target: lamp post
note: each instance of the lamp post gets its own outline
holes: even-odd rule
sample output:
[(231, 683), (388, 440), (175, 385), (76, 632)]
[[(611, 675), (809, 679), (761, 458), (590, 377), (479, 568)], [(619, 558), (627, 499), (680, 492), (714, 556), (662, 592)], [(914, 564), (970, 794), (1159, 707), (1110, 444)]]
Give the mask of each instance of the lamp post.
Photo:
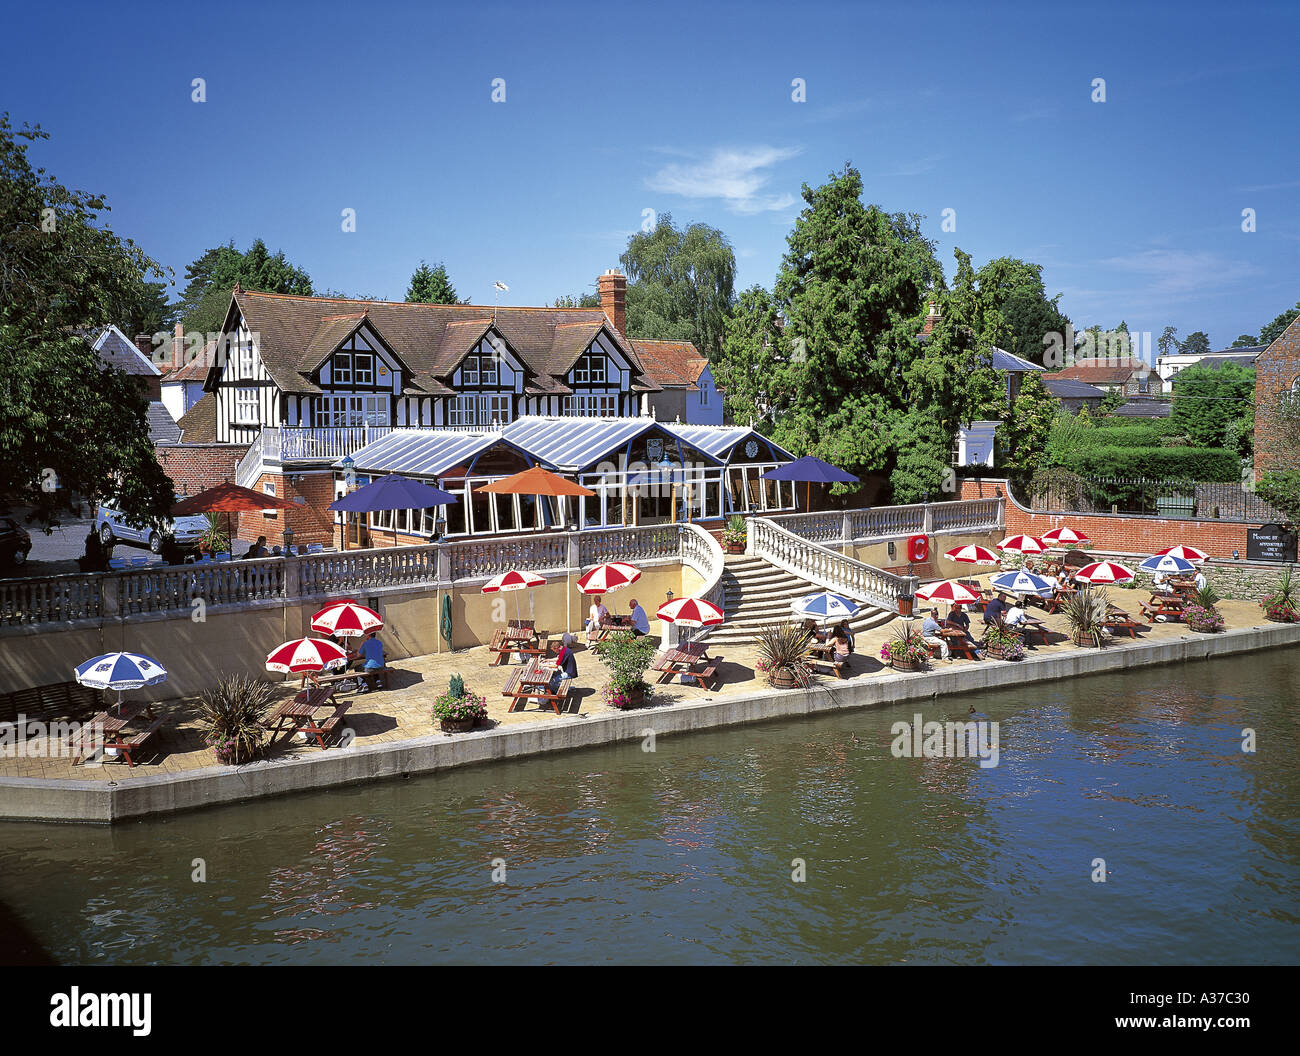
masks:
[(658, 465), (661, 475), (666, 472), (668, 473), (670, 482), (670, 515), (671, 523), (676, 523), (675, 488), (675, 482), (672, 476), (673, 465), (665, 452)]
[[(340, 463), (344, 475), (345, 491), (346, 495), (355, 479), (355, 463), (350, 455), (345, 455)], [(340, 519), (341, 527), (340, 531), (342, 548), (345, 552), (348, 548), (347, 529), (347, 511), (340, 511)]]

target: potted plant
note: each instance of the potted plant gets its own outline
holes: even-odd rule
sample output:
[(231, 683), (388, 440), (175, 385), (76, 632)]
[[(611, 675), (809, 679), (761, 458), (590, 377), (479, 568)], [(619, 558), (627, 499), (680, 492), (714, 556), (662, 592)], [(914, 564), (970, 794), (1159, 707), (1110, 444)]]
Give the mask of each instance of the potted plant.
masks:
[(746, 548), (748, 535), (746, 523), (743, 517), (739, 515), (731, 515), (722, 533), (722, 543), (726, 554), (742, 554)]
[(985, 639), (985, 651), (988, 656), (1009, 661), (1017, 661), (1024, 659), (1025, 653), (1023, 637), (1016, 631), (1008, 629), (995, 627), (989, 627)]
[(621, 710), (639, 707), (651, 699), (654, 690), (644, 677), (657, 651), (656, 639), (646, 636), (637, 636), (630, 630), (621, 630), (592, 645), (592, 649), (610, 674), (603, 691), (606, 703)]
[(199, 550), (206, 553), (215, 554), (228, 552), (230, 547), (230, 535), (224, 528), (217, 514), (213, 513), (204, 514), (206, 526), (197, 543)]
[(1288, 565), (1284, 570), (1274, 591), (1261, 598), (1261, 605), (1268, 620), (1275, 622), (1295, 622), (1300, 615), (1297, 609), (1296, 593), (1292, 581), (1292, 566)]
[(1212, 606), (1208, 607), (1201, 603), (1199, 601), (1189, 603), (1184, 607), (1183, 617), (1186, 624), (1192, 631), (1203, 633), (1213, 633), (1223, 631), (1225, 627), (1225, 622), (1222, 616)]
[(812, 633), (803, 625), (786, 622), (762, 627), (754, 636), (760, 658), (755, 663), (756, 672), (765, 676), (769, 685), (778, 688), (810, 688), (815, 682), (815, 672), (806, 660), (807, 651), (812, 639)]
[(1072, 640), (1076, 646), (1103, 648), (1106, 636), (1105, 623), (1108, 613), (1106, 589), (1085, 586), (1067, 600), (1063, 609), (1070, 631)]
[(905, 627), (895, 631), (893, 637), (882, 645), (879, 658), (889, 663), (895, 670), (907, 672), (921, 670), (928, 666), (930, 655), (920, 630)]
[(219, 763), (238, 764), (254, 759), (263, 747), (266, 731), (261, 723), (276, 692), (272, 685), (240, 673), (220, 676), (215, 687), (201, 693), (199, 697), (199, 721), (205, 732), (204, 741), (213, 748)]
[(486, 699), (467, 691), (462, 676), (455, 674), (450, 677), (448, 691), (434, 700), (432, 707), (432, 716), (444, 732), (467, 732), (487, 719)]

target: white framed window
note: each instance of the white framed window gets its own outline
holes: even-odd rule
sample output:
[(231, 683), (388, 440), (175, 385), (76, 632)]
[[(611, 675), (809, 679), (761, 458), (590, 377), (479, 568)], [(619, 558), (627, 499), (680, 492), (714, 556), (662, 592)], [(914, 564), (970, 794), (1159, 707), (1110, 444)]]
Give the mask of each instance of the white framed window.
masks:
[(498, 357), (494, 354), (480, 357), (479, 369), (480, 385), (498, 385)]
[(617, 417), (619, 396), (611, 394), (580, 394), (575, 396), (565, 397), (563, 405), (565, 415), (581, 417)]
[(471, 426), (477, 424), (477, 398), (473, 396), (457, 396), (448, 403), (448, 424), (452, 426)]
[(462, 383), (468, 385), (477, 385), (480, 383), (479, 378), (479, 356), (471, 355), (466, 358), (463, 365), (461, 373), (462, 377)]
[(480, 403), (481, 411), (480, 424), (490, 425), (494, 422), (503, 425), (511, 421), (511, 400), (509, 396), (498, 395), (484, 396)]
[(352, 357), (350, 353), (339, 352), (335, 355), (333, 365), (331, 380), (332, 384), (353, 384)]
[(707, 381), (703, 377), (700, 381), (699, 391), (700, 389), (700, 404), (703, 406), (707, 406), (709, 402), (709, 386)]
[(373, 355), (365, 354), (357, 354), (354, 359), (354, 368), (353, 383), (357, 385), (372, 385), (374, 381), (375, 363)]
[[(276, 486), (274, 482), (263, 483), (263, 493), (272, 497), (276, 497)], [(275, 520), (278, 516), (278, 511), (274, 509), (264, 509), (262, 513), (265, 520)]]
[(239, 354), (240, 376), (244, 378), (252, 378), (255, 370), (254, 348), (251, 336), (242, 335), (239, 342)]
[(573, 381), (578, 384), (602, 384), (606, 381), (607, 373), (606, 360), (604, 356), (587, 354), (583, 356), (578, 360), (573, 369)]
[(241, 423), (259, 423), (259, 390), (253, 387), (235, 389), (235, 421)]
[(317, 427), (351, 427), (364, 425), (385, 426), (390, 425), (390, 410), (388, 397), (384, 395), (368, 396), (336, 396), (316, 397), (314, 403), (314, 422)]

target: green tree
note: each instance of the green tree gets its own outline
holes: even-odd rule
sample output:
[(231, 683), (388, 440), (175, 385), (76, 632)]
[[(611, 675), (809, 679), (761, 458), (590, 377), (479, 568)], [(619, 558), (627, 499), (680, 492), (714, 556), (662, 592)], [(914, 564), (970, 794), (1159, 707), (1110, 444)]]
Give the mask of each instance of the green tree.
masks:
[(147, 403), (134, 378), (103, 365), (86, 340), (104, 325), (130, 319), (132, 307), (149, 303), (149, 275), (165, 279), (167, 273), (129, 239), (123, 241), (99, 220), (108, 205), (96, 195), (66, 188), (41, 169), (33, 169), (27, 154), (32, 144), (48, 137), (38, 126), (13, 129), (7, 113), (0, 116), (0, 393), (0, 494), (34, 509), (34, 519), (48, 527), (72, 506), (73, 494), (94, 502), (116, 493), (127, 516), (137, 523), (160, 522), (174, 501), (173, 487), (157, 461), (147, 428)]
[(670, 213), (661, 214), (653, 231), (633, 234), (620, 260), (628, 279), (626, 306), (628, 333), (638, 338), (689, 340), (710, 360), (721, 351), (726, 323), (734, 302), (735, 253), (722, 231), (697, 222), (681, 230), (675, 227)]
[(1098, 410), (1101, 415), (1108, 416), (1112, 414), (1120, 407), (1128, 402), (1128, 395), (1122, 390), (1112, 390), (1108, 392), (1099, 405)]
[(1270, 344), (1285, 331), (1300, 313), (1300, 302), (1297, 302), (1296, 306), (1281, 313), (1261, 329), (1259, 335), (1259, 344)]
[(1255, 388), (1255, 370), (1228, 363), (1215, 368), (1197, 365), (1180, 371), (1173, 379), (1174, 398), (1170, 418), (1180, 432), (1186, 435), (1195, 447), (1228, 447), (1229, 428), (1253, 403)]
[(1180, 354), (1205, 354), (1211, 351), (1210, 339), (1204, 331), (1196, 331), (1189, 335), (1181, 344), (1179, 348)]
[(1047, 464), (1048, 449), (1054, 426), (1060, 416), (1060, 405), (1046, 387), (1040, 375), (1035, 373), (1027, 375), (1013, 404), (998, 432), (1000, 462), (1012, 475), (1013, 481), (1023, 488), (1037, 470)]
[(1166, 326), (1157, 342), (1157, 346), (1161, 355), (1171, 355), (1178, 352), (1180, 345), (1177, 335), (1177, 329), (1172, 326)]
[(459, 304), (458, 296), (451, 283), (444, 265), (441, 261), (431, 269), (423, 260), (412, 275), (405, 298), (407, 302), (413, 302), (435, 304)]
[(551, 307), (559, 308), (600, 308), (600, 302), (599, 295), (593, 292), (585, 292), (578, 295), (563, 295), (555, 299)]
[(1293, 527), (1300, 523), (1300, 470), (1274, 470), (1265, 473), (1256, 485), (1256, 493), (1266, 502), (1285, 516), (1288, 525)]
[(1248, 347), (1254, 346), (1260, 343), (1259, 337), (1255, 335), (1241, 334), (1232, 342), (1231, 348)]
[(186, 268), (186, 284), (178, 306), (178, 313), (186, 330), (204, 333), (218, 332), (225, 320), (233, 288), (237, 283), (244, 289), (252, 291), (309, 296), (313, 294), (312, 283), (307, 273), (291, 264), (282, 251), (272, 255), (260, 238), (254, 241), (247, 252), (241, 253), (231, 243), (208, 250)]
[(977, 271), (976, 278), (980, 291), (1001, 314), (1007, 328), (1000, 347), (1035, 363), (1044, 364), (1045, 336), (1053, 333), (1063, 335), (1072, 322), (1060, 310), (1058, 304), (1060, 293), (1048, 299), (1041, 277), (1042, 266), (1014, 258), (1002, 257), (988, 262)]
[(771, 294), (760, 286), (755, 286), (741, 293), (726, 324), (723, 349), (712, 365), (716, 383), (723, 393), (726, 408), (733, 421), (742, 422), (752, 419), (763, 432), (771, 433), (776, 422), (789, 412), (805, 375), (803, 362), (794, 360), (781, 323), (780, 311)]

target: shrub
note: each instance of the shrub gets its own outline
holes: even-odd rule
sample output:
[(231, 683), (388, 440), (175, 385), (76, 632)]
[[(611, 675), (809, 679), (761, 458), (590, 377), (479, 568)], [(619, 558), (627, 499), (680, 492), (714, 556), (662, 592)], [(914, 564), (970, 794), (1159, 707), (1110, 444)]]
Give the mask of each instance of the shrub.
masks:
[(472, 720), (477, 723), (487, 719), (486, 699), (462, 688), (462, 695), (454, 696), (450, 691), (435, 699), (432, 706), (432, 714), (435, 721), (459, 721)]
[(1280, 622), (1294, 622), (1297, 618), (1296, 592), (1292, 579), (1293, 566), (1288, 565), (1284, 570), (1274, 591), (1264, 596), (1261, 601), (1261, 606), (1269, 619)]
[(1236, 482), (1240, 480), (1240, 462), (1235, 452), (1219, 449), (1195, 447), (1132, 447), (1110, 445), (1084, 448), (1063, 454), (1061, 465), (1080, 476), (1108, 478), (1141, 478), (1153, 480), (1223, 482)]
[(255, 757), (262, 748), (266, 732), (261, 723), (276, 692), (272, 685), (241, 673), (220, 676), (215, 687), (199, 694), (199, 721), (206, 731), (204, 739), (215, 751), (221, 762), (242, 762)]
[(1025, 652), (1023, 638), (1018, 632), (1007, 628), (989, 627), (985, 639), (985, 646), (1001, 649), (1002, 658), (1008, 660), (1020, 660), (1024, 658)]
[(814, 672), (805, 658), (813, 634), (803, 626), (786, 622), (764, 626), (754, 636), (760, 657), (756, 665), (756, 670), (766, 675), (769, 683), (773, 683), (777, 674), (794, 679), (799, 686), (807, 688), (814, 684)]
[[(650, 665), (657, 650), (656, 640), (648, 636), (637, 636), (630, 630), (615, 631), (603, 640), (592, 645), (592, 650), (611, 674), (605, 690), (608, 701), (610, 692), (628, 697), (640, 690), (646, 700), (653, 690), (643, 675)], [(613, 706), (627, 707), (627, 704)]]
[(1221, 615), (1215, 610), (1196, 603), (1190, 603), (1184, 608), (1184, 619), (1188, 627), (1194, 631), (1204, 633), (1211, 633), (1225, 630), (1225, 623)]
[(1064, 608), (1064, 613), (1074, 639), (1091, 639), (1098, 648), (1104, 646), (1105, 636), (1104, 624), (1108, 613), (1106, 592), (1104, 588), (1084, 587), (1066, 601)]
[(918, 666), (928, 666), (930, 656), (921, 631), (903, 628), (895, 631), (893, 637), (882, 645), (880, 656), (882, 660), (908, 663)]

